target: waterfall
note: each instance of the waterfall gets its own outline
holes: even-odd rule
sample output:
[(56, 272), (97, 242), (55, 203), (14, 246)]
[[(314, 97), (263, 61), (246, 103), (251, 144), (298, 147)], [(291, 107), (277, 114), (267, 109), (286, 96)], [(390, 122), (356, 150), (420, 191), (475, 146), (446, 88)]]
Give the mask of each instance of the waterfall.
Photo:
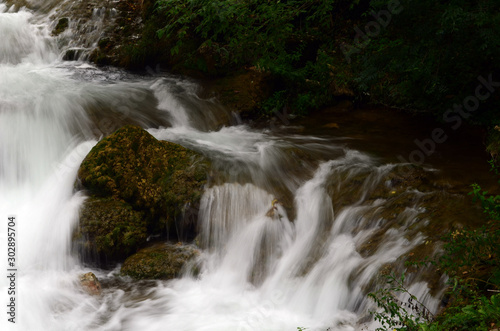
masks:
[[(374, 289), (378, 273), (423, 242), (425, 237), (418, 231), (419, 202), (409, 205), (390, 222), (381, 215), (389, 198), (369, 199), (375, 189), (389, 185), (383, 180), (397, 167), (344, 146), (341, 140), (291, 134), (277, 135), (270, 131), (253, 129), (243, 125), (221, 126), (229, 117), (214, 100), (204, 100), (198, 97), (196, 84), (177, 77), (137, 77), (113, 68), (97, 68), (85, 62), (64, 62), (60, 60), (62, 51), (50, 33), (44, 16), (25, 9), (13, 9), (0, 2), (0, 229), (1, 257), (0, 268), (6, 272), (7, 217), (14, 215), (18, 223), (17, 324), (8, 323), (5, 312), (9, 283), (6, 277), (0, 277), (1, 330), (218, 330), (290, 330), (305, 327), (309, 330), (356, 330), (362, 328), (373, 305), (365, 294)], [(186, 272), (181, 278), (166, 282), (134, 282), (119, 275), (119, 271), (91, 269), (106, 285), (101, 297), (90, 297), (78, 287), (78, 275), (89, 269), (80, 262), (71, 249), (71, 239), (85, 195), (74, 191), (74, 182), (81, 161), (102, 136), (125, 124), (140, 124), (158, 139), (176, 142), (209, 156), (219, 176), (205, 191), (201, 200), (198, 244), (203, 249), (197, 262), (199, 273)], [(429, 295), (426, 283), (420, 280), (412, 285), (431, 307), (437, 308), (438, 300)], [(401, 194), (419, 194), (410, 190)]]

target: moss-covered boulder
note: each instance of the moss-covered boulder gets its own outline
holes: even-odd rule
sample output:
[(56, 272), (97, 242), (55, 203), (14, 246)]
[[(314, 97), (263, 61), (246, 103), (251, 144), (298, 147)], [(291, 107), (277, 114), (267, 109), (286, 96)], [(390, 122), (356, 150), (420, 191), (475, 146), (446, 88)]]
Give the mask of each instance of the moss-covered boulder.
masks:
[(110, 198), (104, 198), (92, 197), (86, 200), (80, 212), (80, 222), (73, 238), (81, 245), (79, 250), (84, 256), (85, 261), (88, 257), (92, 258), (96, 255), (107, 260), (118, 260), (123, 259), (137, 251), (140, 247), (146, 243), (147, 235), (147, 224), (143, 213), (133, 210), (131, 206), (123, 201)]
[[(109, 260), (122, 260), (145, 244), (148, 235), (165, 235), (170, 230), (169, 236), (179, 234), (186, 235), (193, 231), (193, 222), (206, 179), (206, 174), (208, 163), (202, 156), (177, 144), (158, 140), (138, 126), (125, 126), (102, 140), (91, 150), (82, 163), (78, 173), (78, 187), (85, 190), (90, 196), (81, 209), (80, 225), (75, 237), (83, 243), (83, 252), (90, 254), (95, 253)], [(172, 233), (173, 228), (178, 232)]]
[(81, 164), (78, 174), (82, 186), (87, 189), (92, 195), (104, 197), (111, 197), (125, 201), (136, 210), (145, 212), (147, 217), (154, 219), (161, 217), (171, 219), (180, 213), (185, 204), (195, 204), (201, 196), (206, 179), (206, 171), (207, 163), (200, 155), (177, 144), (158, 140), (141, 128), (134, 126), (125, 126), (109, 136), (101, 140), (90, 152)]
[(126, 259), (121, 269), (121, 274), (130, 276), (135, 279), (171, 279), (178, 276), (186, 263), (188, 261), (198, 256), (199, 252), (197, 249), (189, 245), (163, 243), (159, 243), (150, 247), (143, 249)]

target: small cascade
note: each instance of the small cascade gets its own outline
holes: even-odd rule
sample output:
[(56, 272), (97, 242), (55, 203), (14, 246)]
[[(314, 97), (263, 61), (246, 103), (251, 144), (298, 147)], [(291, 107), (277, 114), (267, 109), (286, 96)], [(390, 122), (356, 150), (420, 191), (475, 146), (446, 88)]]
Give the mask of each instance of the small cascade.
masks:
[(30, 21), (33, 17), (33, 13), (25, 10), (15, 11), (15, 6), (8, 7), (4, 4), (0, 4), (0, 30), (2, 34), (2, 41), (0, 44), (0, 64), (10, 64), (15, 65), (25, 61), (32, 63), (48, 62), (53, 61), (56, 57), (56, 49), (53, 40), (49, 37), (47, 27), (43, 25), (33, 25)]
[(68, 20), (68, 29), (58, 36), (59, 43), (64, 46), (65, 51), (64, 60), (86, 60), (94, 49), (99, 48), (99, 41), (104, 38), (110, 33), (109, 29), (115, 26), (115, 20), (118, 13), (110, 1), (106, 1), (99, 3), (100, 7), (92, 7), (92, 4), (87, 1), (77, 1), (73, 2), (69, 2), (62, 6), (61, 12), (57, 15)]
[[(175, 76), (137, 76), (112, 68), (100, 69), (84, 62), (65, 62), (60, 55), (69, 47), (93, 48), (101, 38), (114, 14), (110, 1), (83, 9), (82, 21), (70, 20), (69, 29), (57, 37), (51, 35), (48, 21), (58, 7), (62, 16), (70, 6), (84, 6), (82, 1), (52, 2), (42, 8), (39, 1), (32, 1), (31, 10), (0, 3), (0, 183), (0, 218), (15, 214), (19, 221), (19, 330), (139, 330), (152, 331), (168, 329), (179, 331), (208, 330), (218, 331), (253, 330), (286, 331), (304, 327), (308, 330), (354, 330), (372, 326), (368, 311), (375, 307), (366, 294), (382, 286), (377, 275), (386, 270), (402, 271), (408, 254), (425, 243), (424, 226), (432, 221), (422, 202), (432, 191), (421, 192), (408, 183), (399, 169), (404, 165), (392, 164), (346, 147), (344, 137), (319, 137), (253, 129), (243, 125), (230, 125), (230, 114), (213, 100), (201, 99), (196, 83)], [(92, 270), (105, 285), (101, 297), (91, 297), (78, 286), (78, 275), (88, 270), (71, 251), (71, 237), (78, 222), (79, 210), (86, 197), (84, 192), (75, 192), (74, 185), (80, 163), (100, 138), (126, 123), (140, 125), (158, 139), (175, 142), (204, 154), (212, 163), (210, 179), (201, 200), (197, 244), (201, 251), (195, 267), (173, 281), (135, 282), (119, 275), (119, 270)], [(428, 308), (439, 309), (439, 294), (433, 298), (423, 277), (417, 275), (411, 280), (410, 290), (421, 297)], [(7, 278), (0, 278), (0, 303), (6, 300)], [(3, 317), (0, 321), (0, 330), (14, 330)], [(6, 226), (0, 228), (0, 243), (7, 239)], [(0, 260), (0, 268), (7, 270), (5, 258)]]

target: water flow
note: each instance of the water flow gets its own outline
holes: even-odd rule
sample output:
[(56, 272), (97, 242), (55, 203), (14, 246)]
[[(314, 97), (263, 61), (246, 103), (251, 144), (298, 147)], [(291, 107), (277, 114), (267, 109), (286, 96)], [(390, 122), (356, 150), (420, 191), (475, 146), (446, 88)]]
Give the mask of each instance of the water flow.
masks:
[[(16, 326), (8, 322), (3, 312), (0, 324), (2, 330), (84, 330), (218, 330), (296, 330), (299, 326), (314, 330), (356, 330), (371, 303), (365, 298), (379, 270), (421, 243), (423, 237), (417, 233), (408, 238), (407, 229), (417, 221), (418, 204), (403, 211), (395, 224), (390, 224), (377, 213), (386, 201), (368, 199), (369, 193), (384, 183), (384, 177), (393, 170), (394, 165), (381, 165), (367, 155), (347, 149), (335, 141), (303, 136), (279, 136), (241, 126), (217, 128), (228, 118), (213, 101), (197, 98), (195, 84), (176, 78), (137, 78), (113, 69), (102, 70), (81, 62), (69, 64), (57, 61), (58, 49), (44, 26), (28, 11), (11, 12), (0, 3), (0, 184), (0, 240), (4, 248), (7, 238), (5, 221), (10, 214), (18, 219), (18, 313)], [(194, 273), (188, 268), (182, 278), (168, 282), (135, 282), (119, 276), (117, 271), (93, 270), (105, 285), (102, 297), (90, 297), (78, 285), (78, 275), (86, 270), (71, 253), (71, 234), (78, 221), (78, 211), (86, 196), (72, 190), (79, 164), (101, 136), (113, 130), (117, 124), (135, 123), (147, 128), (156, 138), (177, 142), (205, 154), (212, 160), (216, 176), (202, 197), (199, 220), (200, 233), (197, 241), (202, 251)], [(1, 307), (7, 300), (8, 279), (0, 277)], [(362, 184), (351, 200), (343, 196), (360, 177)], [(0, 268), (8, 269), (3, 250)], [(426, 293), (425, 283), (415, 283), (418, 289)], [(380, 238), (377, 245), (368, 245), (375, 237)]]

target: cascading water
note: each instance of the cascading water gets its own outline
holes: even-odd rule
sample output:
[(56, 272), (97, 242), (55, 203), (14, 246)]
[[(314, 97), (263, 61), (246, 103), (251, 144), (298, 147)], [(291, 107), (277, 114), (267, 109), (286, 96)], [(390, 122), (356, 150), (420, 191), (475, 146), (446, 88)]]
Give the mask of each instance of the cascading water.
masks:
[[(397, 166), (381, 164), (363, 153), (344, 148), (339, 142), (307, 136), (279, 135), (239, 125), (213, 130), (223, 118), (213, 101), (198, 99), (195, 84), (175, 78), (133, 77), (117, 70), (104, 71), (82, 62), (62, 63), (56, 43), (49, 35), (42, 19), (27, 10), (15, 11), (0, 3), (0, 191), (0, 241), (5, 252), (7, 237), (6, 217), (15, 215), (18, 222), (17, 324), (8, 323), (5, 312), (9, 283), (5, 276), (0, 279), (1, 330), (64, 330), (296, 330), (299, 326), (312, 330), (357, 330), (364, 325), (360, 321), (372, 304), (366, 297), (379, 271), (425, 240), (418, 230), (419, 202), (405, 208), (390, 225), (381, 215), (386, 199), (368, 199), (372, 191), (390, 184), (383, 181)], [(73, 192), (78, 166), (100, 136), (114, 130), (117, 124), (135, 123), (147, 128), (158, 139), (176, 142), (205, 154), (212, 160), (220, 178), (206, 190), (201, 202), (198, 243), (203, 250), (198, 262), (199, 273), (195, 276), (187, 270), (183, 277), (169, 282), (132, 282), (113, 271), (93, 270), (106, 285), (101, 297), (90, 297), (78, 285), (78, 275), (87, 270), (71, 252), (71, 234), (78, 221), (78, 211), (85, 197), (81, 192)], [(425, 283), (414, 283), (414, 289), (422, 292), (429, 307), (436, 309), (438, 301), (429, 296)], [(7, 271), (6, 253), (2, 253), (0, 268)], [(309, 163), (298, 156), (305, 153), (317, 158)], [(355, 198), (350, 202), (342, 193), (351, 190)], [(361, 184), (356, 190), (352, 186), (353, 181)], [(403, 194), (420, 194), (409, 191)]]

